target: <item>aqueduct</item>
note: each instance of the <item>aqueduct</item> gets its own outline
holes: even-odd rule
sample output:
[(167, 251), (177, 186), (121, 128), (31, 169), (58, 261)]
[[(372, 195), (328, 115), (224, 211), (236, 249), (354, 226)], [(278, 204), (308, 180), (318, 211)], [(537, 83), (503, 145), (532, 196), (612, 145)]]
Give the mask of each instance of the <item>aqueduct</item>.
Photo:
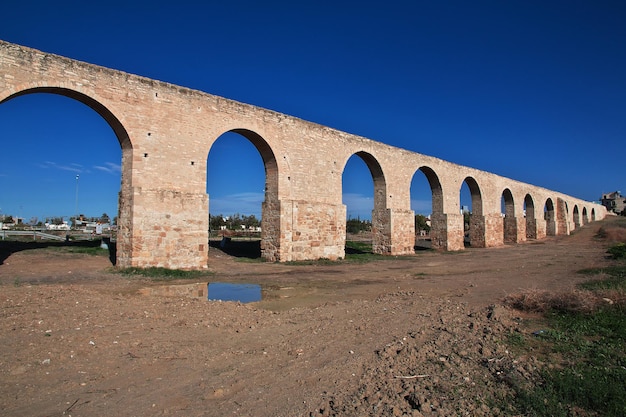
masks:
[(372, 214), (374, 252), (393, 255), (413, 253), (415, 240), (414, 214), (410, 207), (410, 188), (413, 177), (420, 171), (427, 178), (432, 194), (432, 247), (444, 250), (459, 250), (464, 248), (464, 221), (460, 205), (459, 191), (464, 182), (470, 188), (472, 203), (470, 238), (472, 247), (490, 247), (553, 235), (564, 234), (589, 222), (604, 218), (607, 212), (603, 206), (539, 187), (363, 138), (276, 112), (194, 90), (0, 41), (0, 104), (17, 96), (34, 93), (50, 93), (64, 95), (88, 105), (107, 121), (117, 136), (122, 150), (122, 168), (118, 222), (117, 265), (121, 267), (159, 267), (193, 269), (206, 268), (208, 263), (208, 225), (209, 197), (206, 192), (207, 156), (213, 143), (225, 132), (236, 132), (247, 138), (258, 150), (264, 163), (266, 176), (265, 199), (262, 206), (262, 256), (271, 262), (344, 257), (346, 234), (346, 207), (342, 202), (342, 173), (349, 158), (357, 154), (367, 165), (374, 181), (374, 208)]

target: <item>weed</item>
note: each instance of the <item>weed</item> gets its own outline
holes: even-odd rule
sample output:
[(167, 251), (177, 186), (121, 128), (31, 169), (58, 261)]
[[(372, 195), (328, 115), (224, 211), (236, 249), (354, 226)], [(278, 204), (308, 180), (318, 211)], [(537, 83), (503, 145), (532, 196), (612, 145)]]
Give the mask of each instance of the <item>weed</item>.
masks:
[(506, 342), (508, 346), (518, 347), (518, 348), (522, 347), (526, 345), (526, 340), (523, 334), (518, 332), (511, 332), (507, 334), (506, 338)]
[(211, 273), (206, 271), (188, 270), (181, 270), (158, 267), (141, 268), (135, 267), (117, 269), (116, 272), (129, 276), (141, 276), (149, 278), (155, 281), (162, 281), (184, 279), (194, 279), (203, 276), (210, 275)]

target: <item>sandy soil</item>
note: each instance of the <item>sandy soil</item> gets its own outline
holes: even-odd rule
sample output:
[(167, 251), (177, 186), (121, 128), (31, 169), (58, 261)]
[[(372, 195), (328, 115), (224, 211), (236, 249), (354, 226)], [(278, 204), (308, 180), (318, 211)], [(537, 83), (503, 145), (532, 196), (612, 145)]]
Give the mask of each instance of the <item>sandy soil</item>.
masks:
[[(577, 273), (580, 269), (607, 265), (605, 242), (594, 237), (601, 224), (608, 228), (615, 218), (581, 228), (571, 235), (491, 249), (469, 249), (458, 253), (418, 252), (414, 256), (360, 264), (294, 265), (243, 262), (216, 249), (210, 251), (211, 275), (193, 282), (162, 283), (117, 275), (108, 258), (58, 251), (53, 244), (0, 246), (0, 414), (8, 416), (228, 416), (365, 416), (498, 415), (501, 411), (486, 399), (508, 393), (507, 379), (525, 380), (539, 365), (535, 359), (514, 357), (504, 342), (508, 332), (531, 332), (533, 321), (499, 305), (505, 295), (527, 289), (567, 290), (588, 277)], [(197, 294), (209, 281), (257, 283), (263, 285), (263, 300), (255, 303), (210, 302)]]

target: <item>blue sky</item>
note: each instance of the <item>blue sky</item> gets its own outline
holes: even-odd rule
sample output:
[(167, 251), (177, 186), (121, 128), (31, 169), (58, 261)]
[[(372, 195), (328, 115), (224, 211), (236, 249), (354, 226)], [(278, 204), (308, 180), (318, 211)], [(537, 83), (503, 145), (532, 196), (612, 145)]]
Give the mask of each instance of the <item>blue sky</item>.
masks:
[[(0, 39), (68, 57), (196, 89), (284, 113), (378, 141), (569, 194), (587, 200), (597, 200), (602, 193), (626, 188), (626, 1), (426, 1), (348, 2), (236, 1), (174, 2), (110, 1), (25, 1), (4, 3), (0, 17)], [(89, 216), (116, 215), (121, 151), (112, 131), (91, 109), (64, 97), (32, 94), (0, 104), (0, 142), (3, 150), (0, 168), (0, 213), (26, 217), (71, 216), (77, 210)], [(219, 139), (209, 155), (208, 184), (212, 213), (259, 214), (264, 180), (260, 156), (247, 141), (228, 135)], [(344, 175), (344, 197), (350, 217), (370, 217), (373, 183), (363, 161), (351, 159)], [(424, 179), (418, 177), (412, 188), (413, 209), (428, 215), (430, 194)], [(235, 182), (225, 171), (231, 160), (246, 168)]]

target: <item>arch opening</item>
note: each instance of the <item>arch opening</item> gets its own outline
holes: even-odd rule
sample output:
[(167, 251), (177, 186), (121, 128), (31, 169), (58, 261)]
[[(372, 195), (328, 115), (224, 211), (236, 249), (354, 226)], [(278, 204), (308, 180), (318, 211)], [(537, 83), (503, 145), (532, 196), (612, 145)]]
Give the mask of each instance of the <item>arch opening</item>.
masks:
[(537, 228), (535, 216), (535, 210), (533, 198), (527, 193), (524, 199), (524, 213), (526, 224), (526, 239), (537, 239)]
[(574, 230), (579, 229), (581, 226), (581, 217), (579, 211), (578, 205), (574, 205), (573, 212), (573, 224)]
[(443, 191), (437, 174), (430, 167), (424, 166), (418, 169), (414, 174), (412, 179), (410, 191), (411, 199), (411, 210), (413, 210), (415, 219), (415, 239), (414, 250), (420, 250), (432, 248), (432, 240), (431, 233), (437, 235), (438, 231), (434, 230), (432, 221), (433, 215), (437, 216), (443, 214)]
[[(73, 245), (101, 245), (109, 250), (109, 258), (113, 264), (123, 264), (117, 260), (128, 258), (128, 245), (118, 245), (117, 236), (123, 236), (131, 227), (125, 194), (130, 185), (131, 157), (132, 149), (128, 134), (117, 118), (103, 105), (94, 99), (76, 91), (62, 88), (42, 87), (25, 90), (8, 97), (0, 103), (0, 135), (9, 139), (4, 144), (11, 150), (11, 158), (0, 167), (0, 184), (5, 190), (10, 184), (11, 194), (4, 193), (0, 198), (1, 216), (10, 215), (22, 218), (23, 226), (59, 236)], [(62, 244), (51, 240), (45, 240), (46, 244)]]
[(518, 232), (517, 220), (515, 216), (515, 210), (514, 199), (511, 191), (508, 188), (503, 191), (501, 199), (501, 213), (504, 222), (503, 233), (504, 243), (516, 243)]
[(551, 198), (548, 198), (544, 205), (544, 218), (546, 225), (546, 235), (551, 236), (556, 236), (556, 218), (555, 207), (553, 202)]
[(461, 186), (460, 193), (460, 207), (463, 220), (464, 240), (465, 247), (485, 247), (485, 242), (484, 221), (483, 217), (482, 198), (479, 186), (475, 179), (471, 177), (466, 177)]
[(279, 234), (280, 222), (278, 196), (278, 170), (274, 154), (269, 145), (260, 135), (246, 129), (234, 129), (219, 136), (212, 145), (207, 156), (207, 177), (206, 190), (209, 197), (209, 246), (236, 257), (262, 258), (268, 261), (275, 261), (279, 259), (280, 253)]
[(355, 153), (349, 157), (342, 173), (342, 200), (347, 209), (346, 232), (346, 246), (345, 250), (347, 255), (366, 252), (379, 253), (386, 253), (389, 239), (385, 198), (386, 188), (385, 181), (382, 170), (377, 160), (369, 153), (361, 151)]

